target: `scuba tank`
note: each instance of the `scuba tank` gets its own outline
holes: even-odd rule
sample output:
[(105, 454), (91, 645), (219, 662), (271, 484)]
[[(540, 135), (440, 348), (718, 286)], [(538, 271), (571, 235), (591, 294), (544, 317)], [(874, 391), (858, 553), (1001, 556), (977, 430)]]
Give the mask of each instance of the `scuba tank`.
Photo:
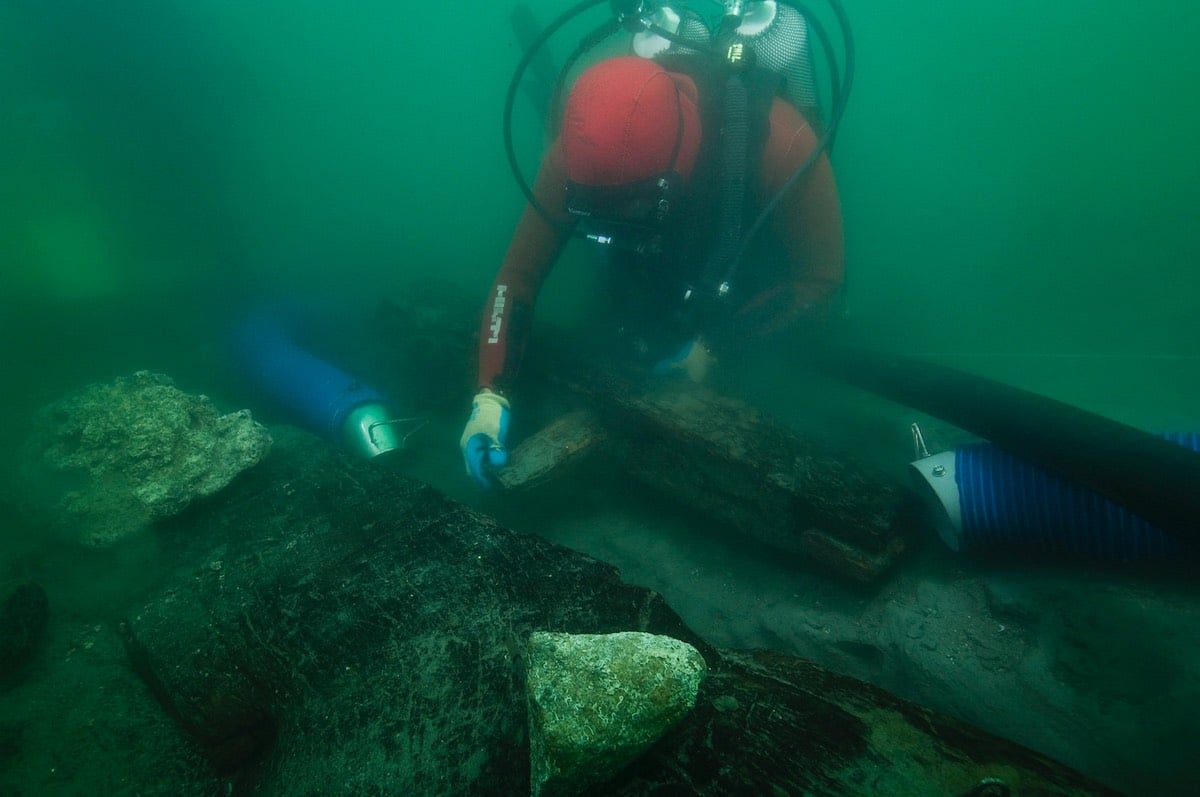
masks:
[[(728, 37), (729, 43), (740, 43), (751, 50), (756, 65), (779, 76), (782, 82), (780, 93), (815, 126), (824, 123), (817, 91), (808, 24), (804, 16), (792, 6), (771, 0), (747, 2), (737, 16)], [(633, 34), (632, 51), (644, 58), (693, 53), (714, 41), (714, 34), (702, 17), (691, 9), (662, 6), (653, 11), (649, 18), (652, 26)], [(655, 29), (675, 34), (673, 38), (667, 38)], [(690, 47), (683, 42), (696, 42), (698, 47)]]
[(822, 123), (816, 87), (808, 23), (794, 7), (769, 0), (747, 3), (740, 22), (733, 32), (735, 39), (748, 45), (754, 53), (757, 65), (778, 74), (783, 80), (782, 95), (812, 123)]

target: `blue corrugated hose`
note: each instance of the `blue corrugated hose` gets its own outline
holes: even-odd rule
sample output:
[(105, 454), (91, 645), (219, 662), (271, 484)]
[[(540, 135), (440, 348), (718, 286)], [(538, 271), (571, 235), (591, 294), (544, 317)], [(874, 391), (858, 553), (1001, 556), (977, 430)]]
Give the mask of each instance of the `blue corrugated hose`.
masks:
[[(1179, 550), (1177, 540), (1123, 507), (1102, 496), (1056, 476), (1027, 461), (987, 443), (961, 447), (955, 454), (955, 476), (961, 500), (963, 549), (968, 550), (990, 547), (1036, 547), (1049, 552), (1099, 560), (1129, 561), (1167, 556)], [(1164, 438), (1200, 453), (1200, 433), (1163, 434)]]
[(339, 443), (343, 425), (352, 409), (370, 402), (383, 401), (382, 395), (376, 390), (301, 348), (292, 337), (293, 320), (290, 313), (281, 308), (272, 306), (258, 309), (246, 317), (236, 330), (234, 355), (242, 375), (254, 388), (265, 394), (288, 415), (294, 423)]

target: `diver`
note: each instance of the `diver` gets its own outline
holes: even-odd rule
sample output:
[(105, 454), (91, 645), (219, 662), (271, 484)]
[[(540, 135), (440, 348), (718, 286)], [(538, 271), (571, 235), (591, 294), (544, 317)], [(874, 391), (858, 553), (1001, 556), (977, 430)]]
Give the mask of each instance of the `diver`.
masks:
[[(580, 73), (563, 104), (558, 132), (547, 152), (485, 304), (479, 335), (477, 392), (460, 443), (467, 471), (484, 488), (495, 484), (490, 471), (507, 463), (506, 441), (514, 389), (540, 289), (570, 237), (580, 237), (604, 251), (604, 304), (591, 337), (603, 343), (593, 355), (608, 357), (652, 378), (677, 375), (700, 383), (721, 359), (801, 324), (818, 329), (835, 316), (845, 273), (842, 214), (827, 145), (829, 126), (819, 115), (807, 59), (804, 20), (784, 3), (735, 3), (714, 32), (694, 11), (616, 2), (618, 22), (635, 31), (630, 54), (603, 59)], [(762, 65), (778, 55), (780, 42), (791, 46), (791, 63)]]

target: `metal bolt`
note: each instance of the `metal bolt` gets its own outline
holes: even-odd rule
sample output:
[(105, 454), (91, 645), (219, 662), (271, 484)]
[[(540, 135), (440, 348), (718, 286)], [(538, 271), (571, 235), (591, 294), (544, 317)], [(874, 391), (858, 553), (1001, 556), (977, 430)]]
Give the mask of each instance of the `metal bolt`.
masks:
[(932, 475), (937, 477), (941, 477), (945, 475), (946, 471), (945, 466), (939, 464), (932, 468)]

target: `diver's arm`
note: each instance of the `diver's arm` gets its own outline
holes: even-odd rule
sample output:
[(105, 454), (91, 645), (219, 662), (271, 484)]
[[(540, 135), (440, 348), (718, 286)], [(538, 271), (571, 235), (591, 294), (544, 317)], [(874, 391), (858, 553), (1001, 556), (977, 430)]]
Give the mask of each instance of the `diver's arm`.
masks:
[[(822, 153), (780, 203), (769, 221), (785, 249), (791, 264), (790, 281), (751, 299), (741, 310), (747, 314), (761, 315), (762, 327), (758, 332), (765, 334), (802, 319), (820, 321), (832, 313), (844, 282), (845, 264), (843, 224), (838, 191), (832, 168), (826, 153)], [(764, 152), (760, 180), (761, 196), (768, 201), (782, 188), (818, 145), (817, 135), (802, 115), (785, 101), (776, 98), (770, 116), (770, 135)]]
[(552, 225), (531, 205), (526, 205), (485, 305), (480, 327), (478, 385), (505, 396), (514, 384), (531, 327), (534, 307), (539, 292), (561, 250), (566, 238), (564, 231), (569, 221), (565, 206), (565, 172), (560, 147), (556, 142), (546, 154), (533, 188), (535, 199), (563, 225), (559, 227)]

